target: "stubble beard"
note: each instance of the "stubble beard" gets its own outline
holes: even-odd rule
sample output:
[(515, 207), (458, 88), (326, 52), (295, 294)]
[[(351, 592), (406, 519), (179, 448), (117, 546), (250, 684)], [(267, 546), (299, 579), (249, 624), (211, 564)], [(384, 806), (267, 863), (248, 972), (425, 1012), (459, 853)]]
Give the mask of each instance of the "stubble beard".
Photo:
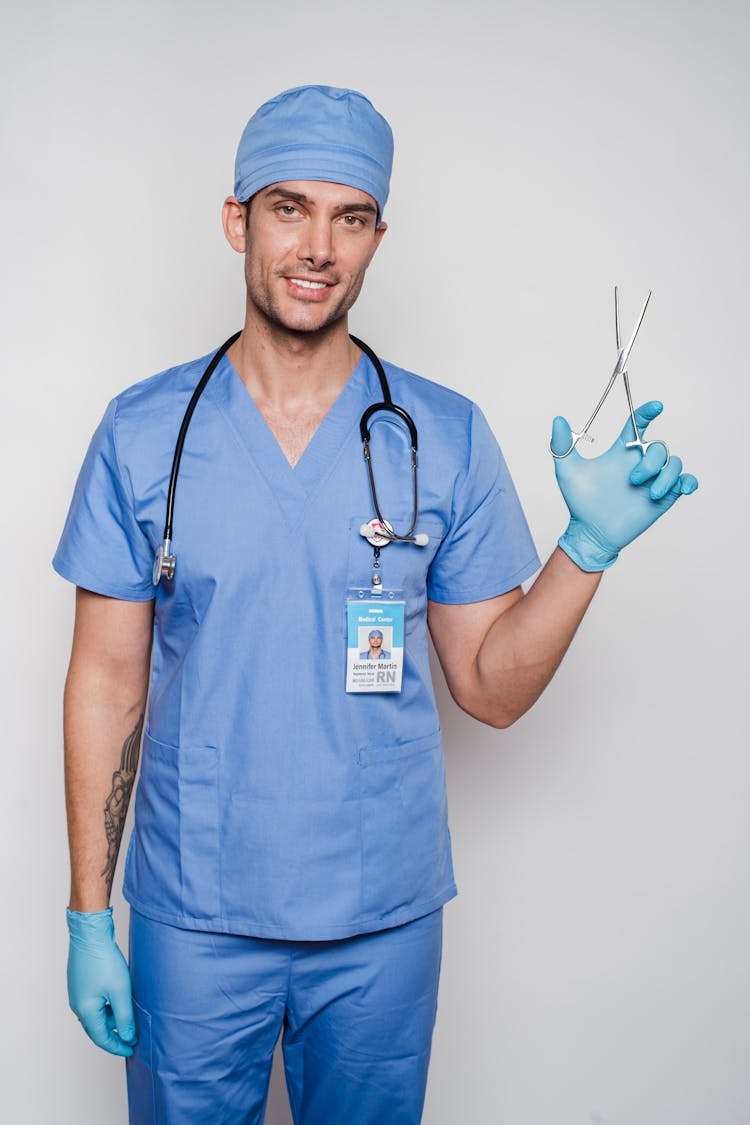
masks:
[[(308, 324), (284, 315), (279, 303), (270, 290), (253, 271), (252, 264), (248, 263), (246, 271), (246, 283), (248, 300), (266, 319), (270, 324), (287, 332), (314, 333), (322, 332), (345, 317), (359, 295), (364, 279), (364, 273), (357, 279), (353, 286), (344, 292), (338, 302), (328, 311), (323, 320)], [(311, 303), (311, 312), (315, 306)]]

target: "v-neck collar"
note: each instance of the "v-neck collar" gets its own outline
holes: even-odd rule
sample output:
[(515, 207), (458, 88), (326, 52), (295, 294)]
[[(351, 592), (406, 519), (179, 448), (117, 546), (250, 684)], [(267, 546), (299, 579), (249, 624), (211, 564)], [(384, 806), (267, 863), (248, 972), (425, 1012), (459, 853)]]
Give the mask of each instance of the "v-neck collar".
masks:
[(349, 440), (359, 440), (359, 418), (375, 392), (373, 381), (377, 378), (369, 359), (363, 354), (338, 396), (322, 420), (295, 466), (291, 466), (274, 435), (227, 355), (222, 358), (204, 393), (219, 409), (231, 427), (279, 506), (291, 531), (297, 526), (311, 498), (332, 470)]

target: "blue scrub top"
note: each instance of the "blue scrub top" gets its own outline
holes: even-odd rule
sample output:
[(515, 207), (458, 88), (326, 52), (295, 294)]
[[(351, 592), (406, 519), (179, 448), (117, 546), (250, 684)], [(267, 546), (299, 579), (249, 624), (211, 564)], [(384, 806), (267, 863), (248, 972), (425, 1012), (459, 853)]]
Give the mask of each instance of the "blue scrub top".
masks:
[[(398, 925), (430, 912), (455, 895), (440, 730), (429, 669), (426, 616), (427, 600), (456, 604), (488, 599), (514, 588), (538, 568), (539, 561), (503, 456), (480, 410), (463, 396), (386, 363), (394, 401), (411, 413), (419, 430), (420, 531), (429, 535), (429, 545), (390, 544), (380, 553), (383, 586), (403, 590), (407, 606), (402, 693), (346, 694), (346, 592), (371, 585), (373, 550), (358, 531), (374, 514), (359, 432), (360, 414), (382, 396), (375, 369), (364, 355), (293, 470), (226, 355), (221, 361), (196, 408), (184, 447), (176, 493), (173, 548), (177, 558), (175, 579), (151, 586), (152, 559), (162, 539), (170, 469), (180, 421), (210, 356), (166, 371), (127, 390), (111, 402), (86, 455), (53, 566), (64, 577), (86, 589), (123, 600), (156, 600), (151, 683), (132, 838), (126, 862), (124, 894), (137, 910), (155, 920), (187, 928), (297, 940), (328, 940)], [(402, 424), (382, 414), (371, 423), (373, 462), (381, 510), (398, 532), (410, 526), (412, 498), (408, 435)]]

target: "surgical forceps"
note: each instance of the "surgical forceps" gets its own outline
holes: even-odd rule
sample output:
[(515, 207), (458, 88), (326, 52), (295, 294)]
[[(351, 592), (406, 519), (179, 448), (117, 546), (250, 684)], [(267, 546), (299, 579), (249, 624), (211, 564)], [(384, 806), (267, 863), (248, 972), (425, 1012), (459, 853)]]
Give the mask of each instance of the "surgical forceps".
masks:
[(651, 445), (660, 445), (664, 450), (666, 458), (663, 468), (669, 463), (670, 455), (666, 442), (659, 439), (643, 441), (636, 420), (630, 387), (627, 365), (629, 355), (638, 333), (651, 297), (651, 290), (647, 295), (636, 324), (626, 346), (622, 347), (621, 338), (618, 289), (615, 285), (615, 324), (618, 355), (614, 369), (604, 392), (581, 432), (571, 431), (571, 444), (565, 452), (557, 453), (550, 447), (553, 457), (560, 459), (567, 457), (573, 450), (579, 441), (584, 438), (591, 443), (594, 439), (588, 432), (613, 387), (618, 375), (622, 374), (628, 403), (630, 418), (634, 433), (634, 439), (625, 443), (626, 448), (638, 448), (643, 456)]

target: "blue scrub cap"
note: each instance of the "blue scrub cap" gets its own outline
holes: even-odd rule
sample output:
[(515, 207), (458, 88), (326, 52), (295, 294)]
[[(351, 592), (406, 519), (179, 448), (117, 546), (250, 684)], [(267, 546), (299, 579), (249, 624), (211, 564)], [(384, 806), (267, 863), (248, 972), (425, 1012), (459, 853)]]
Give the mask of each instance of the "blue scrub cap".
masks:
[(248, 122), (241, 137), (235, 164), (235, 196), (243, 203), (264, 187), (286, 180), (318, 180), (343, 184), (363, 190), (374, 198), (382, 215), (388, 195), (393, 155), (393, 138), (391, 128), (366, 97), (354, 90), (323, 86), (301, 86), (284, 92), (262, 105)]
[(382, 639), (384, 634), (378, 629), (371, 629), (368, 635), (368, 639), (373, 636), (378, 636)]

